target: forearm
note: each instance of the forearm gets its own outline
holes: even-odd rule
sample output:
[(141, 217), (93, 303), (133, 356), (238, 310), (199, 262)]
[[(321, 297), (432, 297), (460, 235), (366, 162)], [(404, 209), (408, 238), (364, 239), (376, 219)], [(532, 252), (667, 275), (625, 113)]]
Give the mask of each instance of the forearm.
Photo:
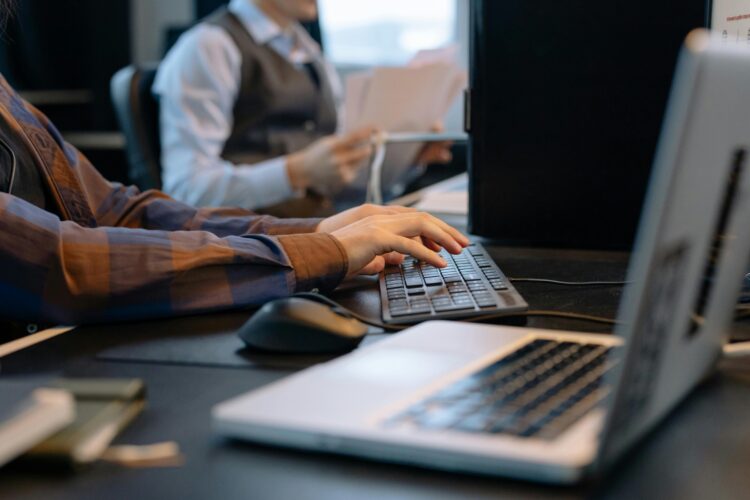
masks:
[(276, 235), (314, 232), (320, 223), (320, 219), (279, 219), (274, 217), (257, 215), (245, 209), (219, 208), (196, 208), (173, 199), (161, 192), (153, 190), (142, 192), (133, 186), (125, 186), (107, 181), (84, 159), (79, 168), (81, 181), (86, 191), (99, 226), (123, 227), (170, 231), (207, 231), (221, 237), (233, 235), (258, 234)]
[(4, 263), (0, 283), (0, 316), (10, 320), (74, 324), (107, 321), (143, 319), (251, 306), (301, 290), (334, 288), (346, 274), (345, 255), (331, 235), (318, 234), (275, 237), (255, 236), (220, 238), (208, 231), (170, 232), (120, 228), (88, 229), (59, 219), (13, 197), (2, 195), (0, 199), (0, 262)]

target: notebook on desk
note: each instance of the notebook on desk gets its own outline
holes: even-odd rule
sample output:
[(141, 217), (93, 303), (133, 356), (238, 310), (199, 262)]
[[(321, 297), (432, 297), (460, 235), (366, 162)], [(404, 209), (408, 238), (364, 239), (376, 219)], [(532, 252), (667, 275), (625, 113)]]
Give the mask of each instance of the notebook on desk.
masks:
[(427, 322), (371, 346), (218, 405), (213, 411), (214, 427), (223, 435), (259, 442), (452, 470), (516, 477), (554, 483), (569, 483), (603, 470), (665, 417), (713, 368), (720, 356), (750, 248), (750, 176), (748, 168), (750, 103), (746, 98), (750, 82), (750, 51), (713, 44), (703, 32), (690, 35), (682, 56), (639, 229), (639, 235), (628, 277), (629, 285), (619, 306), (617, 336), (446, 322)]
[(0, 467), (49, 437), (73, 421), (75, 417), (75, 408), (73, 396), (65, 390), (49, 387), (37, 381), (0, 381)]

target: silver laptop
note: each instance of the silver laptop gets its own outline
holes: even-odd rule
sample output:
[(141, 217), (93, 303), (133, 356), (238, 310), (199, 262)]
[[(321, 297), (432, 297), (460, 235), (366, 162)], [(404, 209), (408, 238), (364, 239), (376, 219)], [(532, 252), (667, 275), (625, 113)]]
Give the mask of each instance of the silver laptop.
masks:
[(682, 54), (629, 273), (629, 285), (620, 306), (616, 336), (451, 322), (427, 322), (330, 362), (322, 364), (216, 406), (213, 411), (214, 428), (222, 435), (277, 445), (354, 455), (386, 461), (568, 484), (605, 467), (657, 423), (707, 374), (720, 356), (750, 251), (750, 68), (750, 53), (739, 46), (724, 46), (702, 31), (689, 35)]

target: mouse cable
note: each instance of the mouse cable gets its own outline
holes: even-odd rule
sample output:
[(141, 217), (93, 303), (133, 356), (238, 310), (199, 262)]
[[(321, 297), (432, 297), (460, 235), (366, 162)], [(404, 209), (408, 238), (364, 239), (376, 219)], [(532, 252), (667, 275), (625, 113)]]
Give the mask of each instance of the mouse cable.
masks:
[[(571, 312), (547, 310), (529, 310), (519, 312), (490, 314), (469, 318), (462, 319), (462, 321), (471, 322), (477, 322), (503, 318), (524, 317), (553, 317), (593, 322), (614, 325), (620, 324), (617, 321), (610, 318)], [(350, 317), (351, 317), (371, 326), (381, 328), (387, 331), (402, 331), (415, 325), (398, 325), (386, 324), (380, 321), (360, 315), (343, 306), (335, 301), (318, 293), (312, 292), (302, 292), (291, 295), (294, 297), (307, 298), (328, 305)]]
[(578, 282), (566, 281), (542, 278), (507, 278), (513, 283), (519, 283), (523, 282), (534, 283), (544, 283), (565, 286), (623, 286), (632, 283), (631, 281), (582, 281)]

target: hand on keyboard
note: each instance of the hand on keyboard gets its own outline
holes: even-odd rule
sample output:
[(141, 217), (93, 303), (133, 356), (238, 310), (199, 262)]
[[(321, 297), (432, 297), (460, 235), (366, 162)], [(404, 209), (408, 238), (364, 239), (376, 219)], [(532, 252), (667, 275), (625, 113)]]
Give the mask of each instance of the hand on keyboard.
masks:
[[(434, 249), (443, 248), (453, 254), (458, 254), (469, 244), (469, 240), (457, 230), (439, 219), (423, 212), (404, 212), (390, 215), (378, 215), (367, 217), (331, 233), (339, 241), (346, 251), (349, 261), (349, 276), (366, 272), (372, 273), (381, 271), (386, 266), (386, 256), (393, 252), (411, 256), (439, 268), (444, 268), (448, 264)], [(389, 262), (399, 258), (392, 256), (388, 256)]]
[(451, 255), (443, 249), (439, 252), (447, 266), (438, 266), (409, 257), (397, 266), (386, 268), (380, 280), (383, 320), (387, 322), (409, 323), (432, 319), (447, 319), (505, 313), (519, 312), (527, 309), (528, 305), (509, 282), (480, 244), (472, 244), (461, 253)]

